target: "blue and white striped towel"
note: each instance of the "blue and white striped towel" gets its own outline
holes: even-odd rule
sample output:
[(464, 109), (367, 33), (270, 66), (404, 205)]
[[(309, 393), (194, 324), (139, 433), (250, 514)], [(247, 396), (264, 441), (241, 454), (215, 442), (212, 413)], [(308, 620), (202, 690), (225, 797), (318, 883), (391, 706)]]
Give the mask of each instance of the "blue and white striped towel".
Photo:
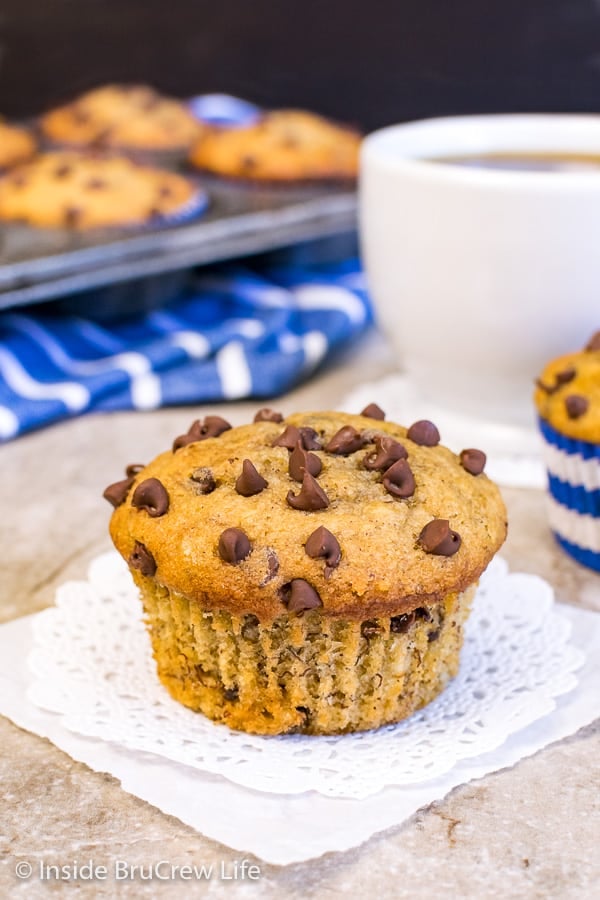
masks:
[(0, 440), (6, 440), (32, 430), (88, 411), (149, 410), (162, 406), (272, 396), (283, 393), (310, 374), (336, 348), (358, 335), (372, 322), (372, 312), (357, 259), (340, 264), (306, 268), (291, 267), (259, 273), (240, 266), (224, 266), (199, 274), (192, 290), (164, 308), (107, 325), (71, 315), (16, 311), (0, 313)]

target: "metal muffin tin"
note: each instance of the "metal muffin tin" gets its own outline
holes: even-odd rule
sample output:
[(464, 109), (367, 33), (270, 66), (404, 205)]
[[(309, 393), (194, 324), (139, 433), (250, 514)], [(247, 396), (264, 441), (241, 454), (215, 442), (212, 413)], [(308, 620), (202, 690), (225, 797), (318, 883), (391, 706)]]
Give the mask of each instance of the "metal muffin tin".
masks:
[(280, 248), (300, 242), (350, 232), (356, 227), (356, 193), (352, 187), (335, 185), (261, 186), (193, 176), (199, 185), (207, 191), (210, 203), (206, 213), (183, 223), (139, 229), (116, 229), (79, 232), (57, 229), (38, 229), (25, 225), (4, 223), (0, 225), (0, 309), (76, 295), (81, 295), (81, 307), (85, 309), (85, 299), (101, 297), (95, 289), (142, 279), (157, 280), (195, 266)]

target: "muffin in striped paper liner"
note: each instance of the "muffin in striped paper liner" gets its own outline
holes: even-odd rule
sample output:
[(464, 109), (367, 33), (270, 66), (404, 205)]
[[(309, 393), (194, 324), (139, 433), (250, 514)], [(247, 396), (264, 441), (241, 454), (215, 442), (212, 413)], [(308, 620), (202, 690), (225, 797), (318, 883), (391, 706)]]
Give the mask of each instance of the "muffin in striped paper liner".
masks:
[(560, 546), (578, 562), (600, 572), (600, 330), (590, 340), (583, 350), (564, 355), (548, 363), (536, 383), (535, 401), (539, 417), (539, 424), (544, 443), (544, 453), (548, 476), (548, 515), (551, 528)]

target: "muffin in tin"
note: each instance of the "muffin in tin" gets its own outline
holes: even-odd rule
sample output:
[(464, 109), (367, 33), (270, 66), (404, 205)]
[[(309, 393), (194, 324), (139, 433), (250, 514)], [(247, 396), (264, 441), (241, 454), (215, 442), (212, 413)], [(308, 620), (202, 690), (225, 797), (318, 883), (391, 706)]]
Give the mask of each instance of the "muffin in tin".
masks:
[(43, 135), (54, 143), (76, 147), (99, 146), (112, 149), (140, 151), (186, 151), (203, 133), (204, 127), (180, 101), (164, 96), (146, 85), (119, 85), (111, 84), (94, 89), (65, 105), (49, 111), (40, 119), (40, 128)]
[(31, 158), (36, 152), (38, 144), (28, 129), (10, 124), (0, 119), (0, 172), (24, 161)]
[(0, 220), (22, 222), (39, 227), (58, 227), (79, 230), (104, 227), (144, 225), (192, 216), (204, 206), (205, 196), (190, 180), (180, 175), (154, 167), (137, 165), (127, 158), (119, 156), (88, 155), (74, 152), (54, 152), (39, 155), (30, 162), (13, 168), (0, 179)]
[(485, 454), (470, 448), (458, 456), (442, 446), (434, 424), (423, 421), (406, 428), (384, 421), (379, 407), (371, 406), (358, 415), (330, 412), (296, 414), (285, 419), (271, 410), (260, 410), (253, 423), (233, 428), (218, 415), (197, 420), (148, 466), (127, 467), (127, 478), (108, 487), (104, 496), (115, 506), (109, 532), (140, 590), (160, 679), (176, 700), (232, 728), (262, 734), (294, 732), (325, 734), (365, 730), (401, 720), (436, 697), (458, 670), (463, 631), (477, 580), (506, 537), (506, 512), (498, 490), (483, 472)]
[(549, 362), (536, 382), (535, 399), (544, 446), (544, 452), (548, 476), (548, 512), (550, 524), (556, 539), (565, 551), (580, 563), (600, 572), (600, 330), (589, 341), (584, 349), (563, 355)]
[(358, 159), (361, 136), (352, 129), (339, 125), (313, 113), (297, 110), (276, 110), (265, 114), (257, 121), (243, 127), (210, 129), (195, 145), (190, 155), (192, 165), (216, 175), (255, 181), (292, 183), (305, 181), (340, 180), (351, 180), (356, 178), (358, 170)]

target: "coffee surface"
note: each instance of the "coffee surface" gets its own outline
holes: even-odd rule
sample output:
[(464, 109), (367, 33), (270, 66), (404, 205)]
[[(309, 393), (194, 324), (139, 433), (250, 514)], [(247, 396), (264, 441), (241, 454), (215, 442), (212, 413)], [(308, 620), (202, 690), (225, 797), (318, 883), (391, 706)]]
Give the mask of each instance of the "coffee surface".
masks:
[(499, 152), (430, 157), (428, 161), (470, 168), (535, 171), (549, 172), (554, 171), (583, 172), (600, 171), (600, 154), (571, 152), (541, 152), (537, 151), (527, 152), (518, 151), (510, 152)]

